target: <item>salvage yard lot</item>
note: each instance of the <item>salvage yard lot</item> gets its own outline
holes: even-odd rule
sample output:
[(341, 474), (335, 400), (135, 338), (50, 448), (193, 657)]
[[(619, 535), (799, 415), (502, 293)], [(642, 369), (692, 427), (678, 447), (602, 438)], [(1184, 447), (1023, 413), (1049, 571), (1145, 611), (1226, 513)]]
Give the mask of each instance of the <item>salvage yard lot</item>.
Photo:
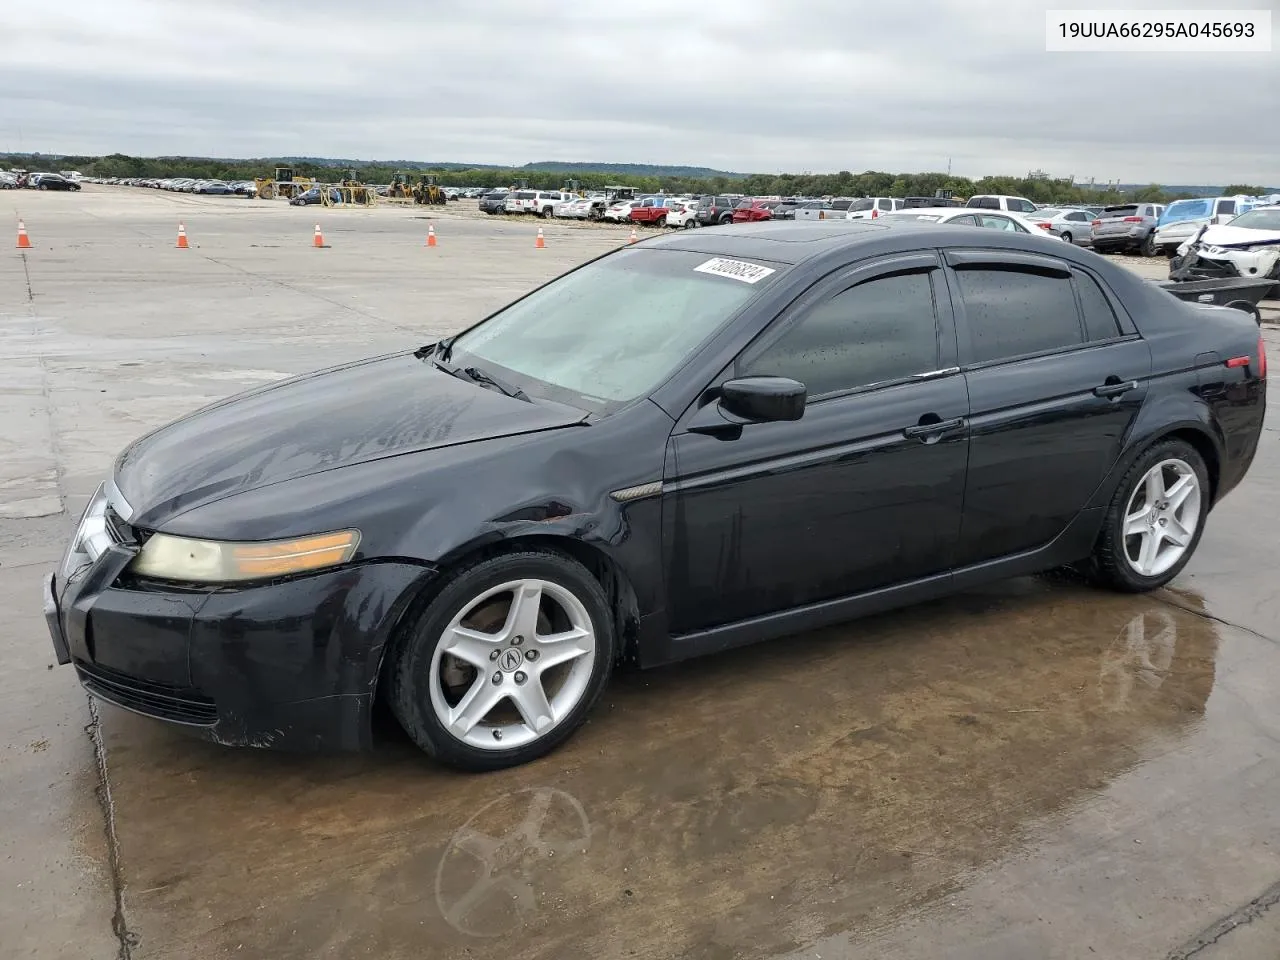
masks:
[[(550, 276), (627, 241), (630, 228), (481, 216), (467, 200), (441, 210), (398, 206), (336, 211), (88, 185), (81, 193), (0, 195), (25, 222), (35, 248), (0, 256), (0, 351), (5, 415), (0, 444), (0, 679), (0, 940), (5, 958), (442, 957), (1169, 957), (1259, 897), (1280, 901), (1280, 766), (1274, 748), (1280, 725), (1271, 677), (1280, 676), (1280, 598), (1271, 582), (1277, 546), (1263, 523), (1280, 487), (1273, 414), (1249, 478), (1213, 514), (1198, 553), (1172, 589), (1135, 597), (1098, 592), (1062, 578), (1029, 578), (838, 628), (615, 681), (588, 725), (559, 752), (526, 767), (471, 778), (435, 767), (388, 724), (379, 750), (365, 757), (294, 757), (201, 743), (109, 706), (91, 707), (68, 668), (57, 670), (39, 607), (39, 578), (58, 558), (77, 514), (125, 443), (180, 414), (243, 388), (345, 360), (414, 347), (457, 329)], [(1199, 951), (1197, 957), (1252, 957), (1241, 933)], [(1259, 944), (1280, 942), (1275, 906), (1247, 928)], [(1120, 258), (1145, 277), (1164, 278), (1166, 261)], [(181, 220), (192, 248), (174, 246)], [(311, 246), (317, 220), (328, 248)], [(439, 246), (424, 246), (430, 216)]]

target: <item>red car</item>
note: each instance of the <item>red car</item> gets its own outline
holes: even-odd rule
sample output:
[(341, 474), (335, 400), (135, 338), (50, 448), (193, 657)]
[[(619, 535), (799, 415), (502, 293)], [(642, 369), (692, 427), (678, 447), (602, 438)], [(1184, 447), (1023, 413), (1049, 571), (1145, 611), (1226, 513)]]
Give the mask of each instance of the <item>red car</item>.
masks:
[(664, 226), (670, 197), (647, 197), (636, 207), (632, 209), (629, 216), (631, 221), (652, 226)]
[(733, 214), (733, 222), (737, 223), (762, 221), (771, 219), (773, 208), (780, 202), (772, 200), (743, 200), (736, 207)]

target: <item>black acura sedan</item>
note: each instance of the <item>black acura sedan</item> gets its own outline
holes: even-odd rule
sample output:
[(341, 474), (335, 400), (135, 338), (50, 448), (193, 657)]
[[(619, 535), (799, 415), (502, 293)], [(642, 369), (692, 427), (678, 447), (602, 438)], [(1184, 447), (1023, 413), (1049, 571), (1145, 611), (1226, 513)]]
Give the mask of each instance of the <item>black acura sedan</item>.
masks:
[(880, 220), (748, 225), (659, 236), (587, 262), (447, 340), (261, 387), (194, 412), (132, 443), (87, 507), (61, 566), (46, 580), (44, 605), (57, 656), (94, 696), (233, 745), (359, 748), (371, 743), (371, 713), (380, 699), (428, 754), (469, 770), (522, 763), (550, 751), (582, 724), (620, 660), (653, 666), (917, 602), (982, 582), (1070, 565), (1114, 589), (1146, 592), (1175, 578), (1195, 550), (1212, 507), (1242, 480), (1253, 458), (1263, 422), (1266, 362), (1256, 323), (1236, 310), (1189, 305), (1093, 254), (1050, 239), (951, 225)]

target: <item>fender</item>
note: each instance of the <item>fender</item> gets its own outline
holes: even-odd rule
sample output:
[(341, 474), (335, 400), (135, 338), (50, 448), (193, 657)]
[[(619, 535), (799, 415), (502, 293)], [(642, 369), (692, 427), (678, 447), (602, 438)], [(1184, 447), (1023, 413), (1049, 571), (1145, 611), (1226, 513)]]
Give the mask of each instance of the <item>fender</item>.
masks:
[(1140, 455), (1158, 441), (1176, 433), (1199, 438), (1199, 442), (1193, 441), (1206, 461), (1213, 493), (1212, 505), (1217, 499), (1219, 484), (1219, 470), (1225, 442), (1222, 432), (1207, 403), (1189, 391), (1154, 394), (1150, 393), (1132, 426), (1123, 452), (1092, 496), (1087, 507), (1108, 507), (1121, 480)]

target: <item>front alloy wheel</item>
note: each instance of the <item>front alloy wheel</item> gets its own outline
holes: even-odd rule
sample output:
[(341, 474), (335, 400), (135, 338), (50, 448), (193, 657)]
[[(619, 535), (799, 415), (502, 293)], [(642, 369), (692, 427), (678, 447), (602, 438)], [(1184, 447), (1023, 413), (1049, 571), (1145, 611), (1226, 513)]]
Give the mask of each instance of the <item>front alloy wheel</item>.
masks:
[(530, 552), (495, 557), (458, 571), (437, 596), (393, 660), (391, 706), (409, 735), (432, 756), (464, 769), (487, 770), (520, 764), (551, 751), (580, 725), (607, 682), (613, 659), (613, 621), (602, 589), (591, 573), (572, 559), (554, 553)]
[(573, 593), (553, 581), (531, 578), (502, 583), (477, 596), (454, 617), (436, 648), (430, 669), (430, 696), (436, 718), (455, 738), (477, 749), (489, 751), (517, 748), (532, 742), (570, 714), (586, 692), (596, 654), (594, 629), (584, 605)]

